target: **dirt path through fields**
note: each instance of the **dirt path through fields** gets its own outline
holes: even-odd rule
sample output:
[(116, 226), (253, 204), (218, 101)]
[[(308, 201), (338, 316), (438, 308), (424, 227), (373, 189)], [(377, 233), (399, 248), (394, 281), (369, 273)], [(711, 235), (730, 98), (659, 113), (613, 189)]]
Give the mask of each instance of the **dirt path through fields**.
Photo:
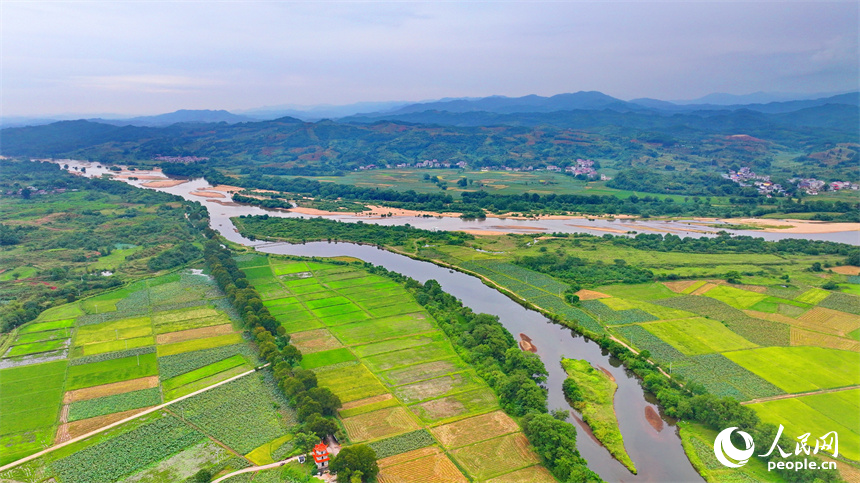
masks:
[(741, 402), (740, 405), (745, 405), (776, 400), (793, 398), (813, 395), (830, 393), (856, 389), (860, 389), (860, 385), (855, 385), (846, 387), (820, 390), (816, 391), (802, 393), (786, 394), (774, 396), (755, 399), (749, 401)]

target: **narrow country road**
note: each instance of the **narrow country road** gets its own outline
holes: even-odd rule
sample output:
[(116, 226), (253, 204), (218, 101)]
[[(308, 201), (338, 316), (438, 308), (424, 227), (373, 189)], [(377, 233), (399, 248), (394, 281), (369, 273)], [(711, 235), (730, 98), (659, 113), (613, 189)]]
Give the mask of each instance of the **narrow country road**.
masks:
[(741, 405), (745, 405), (770, 401), (776, 400), (793, 398), (813, 395), (830, 393), (856, 389), (860, 389), (860, 385), (854, 385), (845, 387), (830, 389), (826, 389), (802, 393), (785, 394), (761, 398), (745, 401), (740, 403)]
[(294, 456), (285, 460), (265, 465), (259, 466), (254, 466), (242, 469), (225, 475), (219, 478), (212, 481), (211, 483), (219, 483), (232, 477), (241, 474), (253, 472), (280, 467), (294, 460), (298, 460), (298, 456)]
[[(258, 371), (255, 369), (238, 375), (176, 399), (150, 408), (129, 417), (103, 427), (88, 433), (50, 447), (46, 449), (0, 467), (0, 473), (19, 465), (35, 459), (61, 448), (86, 439), (107, 430), (154, 412), (181, 401), (200, 394), (212, 389), (253, 373)], [(265, 367), (269, 365), (268, 363), (259, 367)]]

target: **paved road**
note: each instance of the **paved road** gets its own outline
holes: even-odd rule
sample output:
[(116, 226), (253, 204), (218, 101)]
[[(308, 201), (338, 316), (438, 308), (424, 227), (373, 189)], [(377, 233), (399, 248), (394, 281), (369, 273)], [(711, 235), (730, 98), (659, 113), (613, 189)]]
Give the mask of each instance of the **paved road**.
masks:
[(846, 387), (831, 389), (827, 389), (809, 392), (801, 393), (785, 394), (761, 398), (751, 400), (739, 403), (745, 405), (769, 401), (793, 398), (821, 394), (851, 390), (860, 388), (860, 385), (855, 385)]
[[(154, 412), (181, 401), (200, 394), (222, 385), (256, 372), (256, 370), (251, 370), (187, 395), (157, 406), (152, 407), (134, 415), (83, 435), (53, 446), (39, 452), (0, 467), (0, 472), (2, 472), (29, 461), (33, 460), (58, 449), (88, 438), (107, 430)], [(265, 367), (269, 365), (268, 363), (260, 367)]]

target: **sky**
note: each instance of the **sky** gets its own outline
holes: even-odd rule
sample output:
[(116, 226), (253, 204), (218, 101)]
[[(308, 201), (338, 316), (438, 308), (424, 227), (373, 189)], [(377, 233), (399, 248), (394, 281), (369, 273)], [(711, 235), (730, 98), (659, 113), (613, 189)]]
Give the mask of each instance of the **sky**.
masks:
[(265, 106), (343, 104), (365, 101), (415, 101), (453, 97), (545, 95), (595, 90), (620, 98), (692, 99), (714, 92), (745, 94), (759, 91), (808, 93), (858, 90), (858, 2), (829, 2), (650, 2), (517, 1), (449, 2), (120, 1), (77, 1), (1, 0), (0, 5), (0, 116), (47, 116), (69, 114), (147, 115), (183, 109), (223, 109), (237, 111)]

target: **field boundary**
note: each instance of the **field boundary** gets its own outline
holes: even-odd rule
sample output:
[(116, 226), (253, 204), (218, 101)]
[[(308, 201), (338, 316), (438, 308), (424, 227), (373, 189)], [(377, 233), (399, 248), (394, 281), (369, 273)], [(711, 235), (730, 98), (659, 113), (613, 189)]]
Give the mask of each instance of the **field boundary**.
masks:
[(808, 392), (784, 394), (760, 398), (742, 402), (740, 402), (741, 405), (745, 405), (766, 402), (775, 400), (788, 399), (808, 396), (812, 395), (838, 392), (856, 389), (860, 389), (860, 385), (852, 385), (843, 387), (817, 390)]

